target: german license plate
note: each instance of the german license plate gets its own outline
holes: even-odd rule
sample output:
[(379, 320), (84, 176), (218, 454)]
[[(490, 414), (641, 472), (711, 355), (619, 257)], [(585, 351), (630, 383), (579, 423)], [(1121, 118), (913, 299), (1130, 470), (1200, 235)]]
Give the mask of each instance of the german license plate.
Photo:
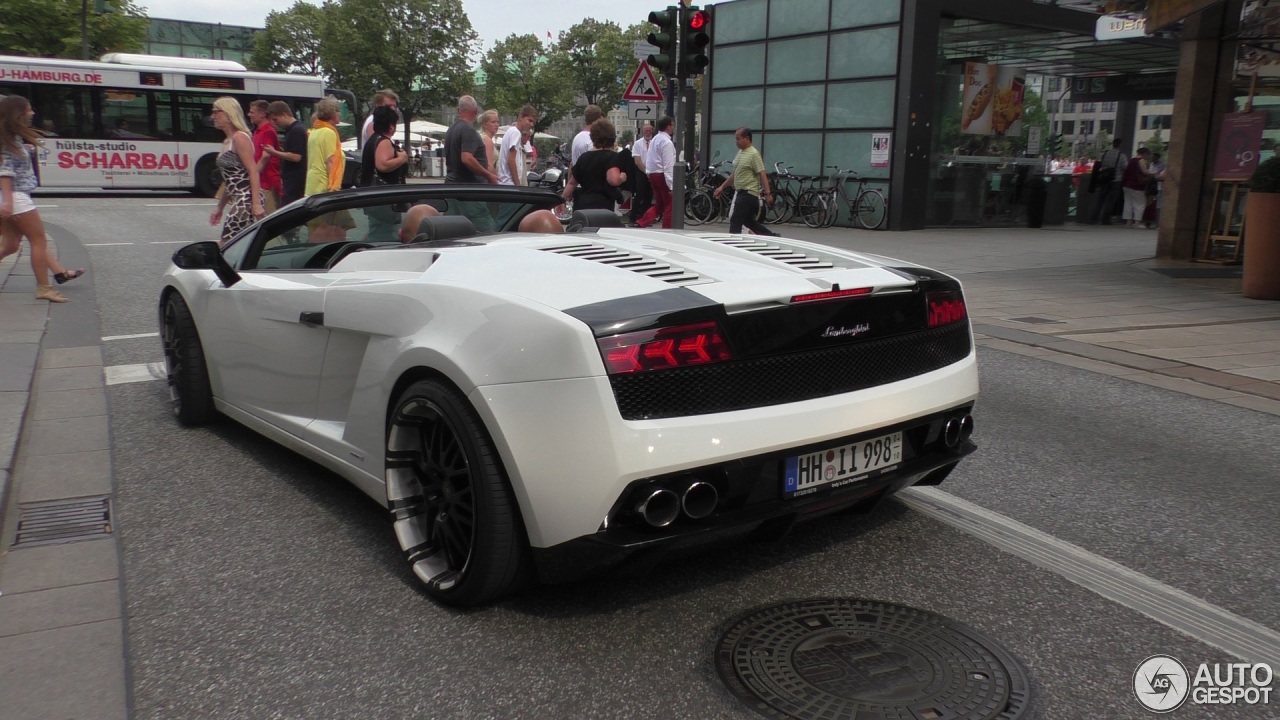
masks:
[(838, 487), (856, 482), (900, 463), (902, 459), (902, 432), (895, 433), (802, 455), (786, 458), (783, 491), (785, 498), (805, 495), (825, 487)]

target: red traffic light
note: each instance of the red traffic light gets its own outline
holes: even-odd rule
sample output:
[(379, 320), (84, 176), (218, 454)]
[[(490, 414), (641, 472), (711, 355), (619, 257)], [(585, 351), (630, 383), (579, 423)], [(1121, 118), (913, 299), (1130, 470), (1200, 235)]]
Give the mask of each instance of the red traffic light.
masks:
[(689, 20), (689, 27), (694, 30), (703, 30), (706, 26), (709, 20), (709, 16), (707, 12), (700, 10), (693, 12)]

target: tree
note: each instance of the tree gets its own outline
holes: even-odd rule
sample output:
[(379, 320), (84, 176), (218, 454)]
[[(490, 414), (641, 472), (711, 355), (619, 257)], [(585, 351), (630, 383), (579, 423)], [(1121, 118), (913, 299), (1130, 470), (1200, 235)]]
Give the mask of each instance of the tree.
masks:
[(395, 89), (400, 98), (399, 107), (410, 119), (440, 105), (454, 103), (459, 96), (472, 92), (473, 78), (468, 58), (478, 38), (459, 0), (329, 0), (323, 7), (319, 49), (320, 64), (327, 70), (330, 84), (352, 91), (358, 98), (368, 99), (381, 88)]
[(254, 49), (249, 61), (252, 69), (265, 72), (296, 73), (319, 76), (325, 74), (319, 51), (321, 31), (324, 25), (326, 9), (300, 0), (286, 11), (272, 11), (267, 15), (264, 30), (255, 36)]
[[(3, 0), (0, 4), (0, 52), (8, 54), (81, 59), (81, 0)], [(92, 59), (108, 52), (136, 52), (143, 48), (147, 36), (148, 18), (129, 0), (104, 0), (112, 12), (101, 15), (94, 13), (94, 3), (90, 2), (86, 19), (89, 54)]]
[(1144, 146), (1152, 152), (1163, 156), (1167, 148), (1167, 143), (1163, 140), (1161, 128), (1156, 128), (1152, 136), (1144, 142)]
[(618, 106), (630, 76), (629, 72), (633, 63), (632, 46), (620, 27), (612, 22), (600, 22), (589, 18), (560, 33), (553, 62), (557, 66), (557, 72), (566, 79), (570, 88), (584, 100), (579, 109), (593, 103), (606, 111)]
[(539, 111), (540, 117), (534, 131), (542, 131), (574, 108), (574, 91), (560, 71), (558, 64), (548, 58), (541, 42), (535, 35), (512, 35), (496, 44), (482, 59), (481, 67), (486, 76), (485, 96), (486, 103), (507, 114), (517, 113), (524, 104), (532, 105)]

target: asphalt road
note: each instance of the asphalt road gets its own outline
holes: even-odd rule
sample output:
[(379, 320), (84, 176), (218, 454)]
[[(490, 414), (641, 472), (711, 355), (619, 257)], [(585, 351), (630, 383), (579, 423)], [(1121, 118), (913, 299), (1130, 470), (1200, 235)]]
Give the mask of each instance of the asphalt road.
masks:
[[(901, 603), (949, 616), (985, 633), (1021, 660), (1032, 678), (1033, 718), (1145, 718), (1130, 689), (1134, 670), (1145, 657), (1164, 652), (1191, 664), (1234, 661), (1231, 656), (893, 500), (867, 515), (838, 515), (802, 525), (781, 542), (724, 546), (670, 562), (644, 575), (537, 588), (477, 611), (459, 612), (432, 603), (403, 565), (383, 511), (342, 479), (226, 420), (202, 429), (182, 429), (170, 415), (164, 383), (153, 381), (109, 386), (118, 524), (124, 556), (134, 717), (139, 718), (758, 718), (723, 688), (712, 665), (711, 648), (728, 621), (750, 609), (798, 598), (863, 597)], [(1280, 627), (1279, 530), (1274, 468), (1280, 467), (1274, 417), (998, 350), (980, 350), (983, 390), (976, 413), (979, 449), (940, 488), (1270, 628)], [(179, 242), (217, 238), (206, 222), (211, 202), (182, 195), (120, 198), (56, 197), (41, 201), (56, 238), (75, 237), (88, 248), (104, 337), (154, 333), (158, 279)], [(107, 366), (161, 361), (157, 337), (104, 341)], [(1274, 718), (1259, 707), (1201, 707), (1185, 717)]]

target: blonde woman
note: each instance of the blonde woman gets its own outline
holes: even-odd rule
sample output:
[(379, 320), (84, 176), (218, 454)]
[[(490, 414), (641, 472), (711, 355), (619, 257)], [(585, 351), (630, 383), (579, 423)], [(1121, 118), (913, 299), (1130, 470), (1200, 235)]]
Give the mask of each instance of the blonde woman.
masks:
[(221, 243), (224, 244), (255, 221), (265, 215), (265, 209), (251, 135), (248, 129), (242, 109), (238, 101), (232, 97), (224, 96), (214, 101), (212, 113), (213, 125), (224, 133), (223, 150), (217, 158), (217, 165), (223, 177), (223, 191), (216, 208), (210, 216), (210, 225), (216, 225), (222, 220)]
[(497, 110), (491, 109), (482, 113), (478, 119), (481, 127), (480, 134), (484, 142), (484, 149), (486, 153), (486, 162), (490, 171), (496, 174), (498, 154), (495, 144), (496, 137), (499, 126), (499, 116)]
[(304, 195), (308, 196), (341, 188), (345, 167), (345, 157), (342, 151), (340, 136), (336, 126), (338, 121), (341, 107), (339, 101), (334, 96), (328, 96), (315, 103), (311, 129), (308, 133), (307, 152), (307, 172)]
[(0, 260), (19, 251), (21, 239), (25, 235), (31, 246), (31, 263), (37, 286), (35, 298), (59, 303), (69, 300), (49, 284), (49, 271), (53, 271), (55, 280), (60, 284), (84, 275), (84, 269), (69, 271), (49, 255), (43, 223), (30, 195), (38, 185), (30, 154), (24, 140), (32, 145), (41, 145), (41, 136), (30, 126), (34, 112), (27, 99), (16, 95), (0, 97), (0, 233), (3, 237), (3, 243), (0, 247)]

